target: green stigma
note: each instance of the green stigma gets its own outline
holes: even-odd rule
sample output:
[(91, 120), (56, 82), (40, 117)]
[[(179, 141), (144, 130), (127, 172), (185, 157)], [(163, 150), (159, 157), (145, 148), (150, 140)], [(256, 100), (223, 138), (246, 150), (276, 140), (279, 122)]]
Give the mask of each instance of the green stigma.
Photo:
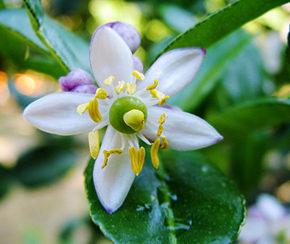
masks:
[(109, 112), (109, 116), (110, 124), (117, 130), (122, 133), (129, 134), (135, 133), (143, 129), (145, 123), (147, 118), (147, 109), (144, 103), (139, 99), (135, 97), (131, 96), (126, 96), (117, 99), (112, 105)]

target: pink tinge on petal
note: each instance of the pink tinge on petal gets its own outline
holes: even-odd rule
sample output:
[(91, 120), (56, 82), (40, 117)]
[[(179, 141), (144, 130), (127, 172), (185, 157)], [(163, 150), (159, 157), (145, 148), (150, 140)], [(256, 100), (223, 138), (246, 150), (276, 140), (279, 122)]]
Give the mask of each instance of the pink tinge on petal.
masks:
[(115, 21), (117, 22), (109, 22), (97, 28), (100, 29), (103, 27), (108, 27), (112, 29), (118, 33), (126, 43), (130, 49), (133, 54), (138, 48), (139, 48), (141, 40), (140, 35), (134, 26), (131, 25), (123, 22)]
[(90, 74), (85, 71), (81, 69), (74, 69), (65, 76), (60, 77), (59, 79), (59, 83), (61, 87), (62, 91), (73, 91), (76, 87), (87, 84), (93, 84), (93, 79)]
[(80, 85), (71, 90), (73, 92), (81, 93), (94, 94), (96, 93), (97, 87), (94, 85), (90, 85), (91, 84), (87, 85)]

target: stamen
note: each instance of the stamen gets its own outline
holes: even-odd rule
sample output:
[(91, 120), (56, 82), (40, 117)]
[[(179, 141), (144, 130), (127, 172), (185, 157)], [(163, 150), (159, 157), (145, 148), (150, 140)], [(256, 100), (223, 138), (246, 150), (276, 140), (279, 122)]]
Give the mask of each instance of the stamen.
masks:
[(155, 89), (151, 90), (150, 89), (150, 93), (153, 98), (158, 98), (159, 100), (158, 104), (161, 105), (163, 105), (166, 101), (166, 100), (170, 98), (170, 96), (166, 95), (163, 93)]
[(103, 81), (104, 84), (108, 86), (112, 84), (112, 83), (115, 79), (115, 76), (111, 75), (113, 76), (110, 76)]
[(116, 93), (118, 94), (122, 92), (123, 90), (124, 92), (125, 85), (125, 81), (119, 81), (117, 86), (115, 88)]
[(143, 74), (140, 72), (136, 70), (135, 69), (132, 73), (133, 76), (139, 80), (144, 80), (145, 78), (144, 74)]
[(96, 159), (98, 155), (99, 151), (99, 133), (96, 129), (96, 131), (93, 131), (88, 134), (89, 145), (90, 149), (90, 154), (92, 158)]
[(155, 79), (153, 84), (146, 87), (146, 90), (151, 90), (155, 89), (158, 85), (158, 81), (159, 80)]
[(109, 150), (104, 150), (103, 152), (104, 156), (104, 160), (102, 165), (102, 169), (107, 166), (109, 158), (112, 154), (120, 154), (124, 151), (121, 150), (123, 149), (117, 148)]
[(134, 147), (130, 147), (128, 153), (129, 151), (129, 154), (131, 162), (131, 166), (134, 173), (138, 176), (139, 174), (142, 170), (144, 164), (145, 156), (145, 151), (144, 147), (142, 147), (139, 149), (138, 149)]
[(158, 126), (157, 136), (161, 136), (161, 133), (162, 135), (164, 129), (163, 124), (164, 124), (167, 117), (168, 116), (164, 113), (162, 113), (159, 118), (158, 123), (159, 121), (159, 128)]
[(96, 92), (95, 97), (99, 99), (106, 99), (108, 97), (108, 93), (105, 89), (101, 88), (98, 88)]
[(130, 82), (126, 83), (126, 89), (128, 94), (133, 94), (137, 91), (136, 90), (137, 87), (135, 82), (131, 82), (129, 83)]
[(132, 109), (124, 114), (123, 117), (124, 122), (135, 131), (139, 131), (143, 129), (144, 128), (145, 118), (144, 113), (141, 111), (136, 109)]
[(88, 108), (88, 103), (86, 103), (78, 105), (77, 109), (76, 110), (81, 116), (85, 111), (86, 113), (86, 111)]
[(158, 152), (160, 145), (160, 138), (158, 137), (153, 143), (150, 150), (152, 164), (155, 169), (157, 169), (159, 166), (160, 160), (159, 162)]
[(98, 102), (96, 97), (95, 97), (89, 101), (88, 106), (88, 111), (90, 116), (93, 121), (97, 123), (101, 121), (102, 120), (102, 116), (98, 106)]
[(164, 149), (168, 148), (169, 143), (166, 137), (164, 136), (160, 137), (162, 138), (162, 143), (161, 148)]

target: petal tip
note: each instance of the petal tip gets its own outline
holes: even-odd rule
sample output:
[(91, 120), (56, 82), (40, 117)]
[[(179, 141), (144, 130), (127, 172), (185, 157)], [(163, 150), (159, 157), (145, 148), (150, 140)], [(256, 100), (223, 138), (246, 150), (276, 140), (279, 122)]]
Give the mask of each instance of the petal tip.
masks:
[(201, 50), (204, 56), (206, 55), (206, 49), (205, 48), (201, 48)]
[(108, 214), (112, 214), (117, 210), (114, 210), (110, 208), (105, 208), (105, 210)]
[(219, 134), (216, 139), (215, 143), (217, 143), (223, 140), (225, 138), (223, 136)]

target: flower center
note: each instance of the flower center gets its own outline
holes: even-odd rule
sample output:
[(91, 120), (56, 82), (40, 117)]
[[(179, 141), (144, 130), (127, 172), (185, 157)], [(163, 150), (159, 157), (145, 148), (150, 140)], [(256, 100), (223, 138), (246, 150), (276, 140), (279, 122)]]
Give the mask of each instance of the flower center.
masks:
[(118, 98), (112, 105), (109, 112), (109, 116), (110, 124), (117, 130), (122, 133), (129, 134), (135, 133), (143, 129), (145, 123), (147, 118), (147, 109), (145, 104), (139, 99), (135, 97), (131, 96), (123, 96), (125, 97)]

